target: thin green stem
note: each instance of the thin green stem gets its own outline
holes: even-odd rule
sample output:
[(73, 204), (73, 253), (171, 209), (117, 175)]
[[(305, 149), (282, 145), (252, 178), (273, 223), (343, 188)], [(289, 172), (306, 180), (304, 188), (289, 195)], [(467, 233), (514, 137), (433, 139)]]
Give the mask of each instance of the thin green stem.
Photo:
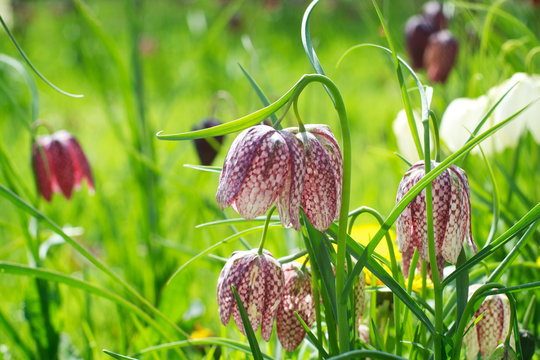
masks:
[(272, 215), (276, 207), (272, 206), (270, 210), (268, 211), (265, 222), (262, 234), (261, 239), (258, 250), (258, 255), (262, 255), (266, 238), (268, 227), (271, 220)]
[[(442, 341), (443, 323), (443, 297), (439, 271), (437, 262), (437, 258), (435, 246), (433, 220), (432, 185), (430, 182), (425, 189), (426, 193), (425, 197), (426, 205), (427, 227), (429, 257), (431, 268), (432, 280), (434, 288), (435, 312), (435, 323), (434, 344), (435, 360), (439, 360), (444, 358)], [(430, 147), (429, 128), (429, 119), (423, 120), (424, 130), (424, 159), (425, 157), (424, 165), (426, 174), (431, 171)]]

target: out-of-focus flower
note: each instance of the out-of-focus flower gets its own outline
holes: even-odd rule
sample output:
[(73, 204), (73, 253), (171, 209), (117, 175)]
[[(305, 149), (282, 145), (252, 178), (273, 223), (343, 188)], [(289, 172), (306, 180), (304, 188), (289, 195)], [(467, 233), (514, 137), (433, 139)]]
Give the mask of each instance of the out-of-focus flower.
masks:
[(523, 359), (526, 360), (531, 360), (535, 352), (535, 337), (529, 331), (525, 330), (520, 330), (519, 332), (519, 336), (522, 353)]
[(339, 214), (341, 197), (342, 177), (342, 161), (338, 144), (329, 128), (323, 125), (314, 125), (306, 126), (306, 132), (299, 132), (298, 128), (291, 128), (279, 131), (265, 125), (259, 125), (244, 130), (233, 142), (225, 160), (216, 197), (219, 205), (222, 209), (232, 205), (239, 214), (248, 220), (266, 212), (277, 198), (276, 206), (283, 226), (300, 229), (299, 213), (301, 204), (309, 220), (317, 230), (325, 232)]
[[(400, 154), (409, 161), (414, 162), (420, 160), (411, 132), (405, 110), (403, 108), (397, 115), (395, 120), (393, 122), (392, 127), (396, 138), (397, 144)], [(413, 111), (413, 114), (418, 132), (421, 146), (423, 147), (424, 143), (424, 132), (420, 114), (416, 111)]]
[(93, 177), (86, 157), (78, 142), (69, 132), (63, 130), (50, 135), (38, 136), (32, 147), (32, 163), (39, 194), (48, 201), (51, 201), (53, 192), (59, 193), (63, 193), (68, 200), (71, 196), (73, 189), (77, 190), (80, 186), (82, 179), (85, 179), (91, 191), (94, 189)]
[[(224, 136), (218, 136), (205, 139), (198, 139), (194, 140), (195, 148), (201, 164), (206, 166), (211, 165), (218, 153), (224, 140)], [(205, 129), (220, 125), (222, 123), (214, 118), (207, 118), (202, 120), (197, 124), (193, 128), (194, 131), (197, 130)]]
[(357, 332), (358, 334), (358, 338), (364, 342), (364, 343), (369, 344), (369, 328), (367, 325), (363, 324), (358, 324)]
[(425, 3), (423, 7), (423, 18), (427, 20), (434, 27), (435, 31), (439, 31), (446, 28), (447, 24), (447, 19), (444, 13), (442, 4), (436, 1), (430, 1)]
[[(505, 295), (493, 295), (485, 298), (481, 305), (471, 320), (469, 325), (473, 324), (476, 318), (483, 314), (483, 316), (465, 335), (463, 340), (465, 347), (467, 359), (476, 359), (479, 351), (483, 358), (488, 358), (494, 351), (500, 343), (504, 341), (508, 333), (510, 325), (510, 307), (508, 299)], [(480, 286), (474, 285), (469, 288), (469, 299)]]
[[(535, 101), (540, 98), (540, 76), (521, 73), (516, 73), (511, 78), (492, 88), (486, 94), (475, 99), (467, 98), (457, 98), (449, 104), (442, 118), (440, 132), (441, 138), (451, 151), (456, 151), (469, 139), (470, 135), (482, 118), (495, 103), (513, 86), (514, 87), (499, 104), (481, 128), (480, 133), (499, 123), (526, 106), (531, 105), (508, 124), (484, 141), (481, 145), (486, 154), (496, 153), (510, 147), (515, 147), (524, 131), (530, 131), (535, 141), (540, 144), (540, 122), (537, 117), (540, 112), (540, 101)], [(473, 153), (478, 153), (479, 149), (473, 149)]]
[[(432, 182), (433, 220), (435, 247), (439, 272), (441, 279), (445, 261), (455, 264), (464, 242), (466, 240), (471, 248), (476, 252), (476, 247), (473, 241), (470, 226), (470, 201), (469, 186), (466, 174), (462, 169), (452, 165), (442, 173)], [(403, 272), (406, 276), (409, 271), (410, 263), (416, 247), (423, 261), (429, 261), (426, 209), (425, 188), (408, 205), (400, 215), (396, 222), (398, 250), (402, 253)], [(425, 174), (424, 162), (420, 161), (413, 165), (404, 176), (400, 183), (396, 199), (397, 204), (404, 196)], [(432, 168), (436, 167), (438, 163), (432, 162)]]
[(202, 326), (198, 323), (195, 324), (195, 328), (191, 333), (189, 338), (193, 340), (198, 339), (206, 338), (210, 337), (214, 335), (212, 331), (209, 329)]
[(307, 270), (302, 270), (302, 263), (294, 262), (283, 265), (283, 270), (285, 282), (282, 300), (278, 308), (276, 320), (276, 327), (279, 341), (286, 351), (294, 351), (306, 336), (306, 332), (302, 325), (296, 317), (295, 313), (296, 311), (309, 328), (311, 327), (315, 319), (315, 306), (311, 286), (311, 276)]
[(231, 314), (239, 330), (245, 335), (245, 331), (240, 314), (231, 286), (235, 287), (248, 315), (253, 331), (257, 331), (261, 325), (261, 335), (264, 340), (268, 341), (272, 332), (273, 325), (282, 296), (284, 285), (283, 272), (280, 265), (266, 249), (260, 256), (256, 248), (254, 250), (234, 252), (226, 263), (219, 276), (217, 287), (217, 297), (221, 322), (226, 326), (229, 322)]
[(11, 2), (11, 0), (0, 0), (0, 14), (2, 18), (8, 27), (11, 28), (13, 25), (13, 8)]
[(423, 62), (425, 69), (426, 67), (428, 77), (431, 82), (445, 82), (455, 62), (458, 51), (458, 42), (448, 30), (442, 30), (431, 35), (428, 40), (423, 57)]
[(423, 67), (424, 52), (430, 36), (432, 34), (436, 31), (435, 26), (428, 20), (421, 16), (412, 16), (406, 23), (405, 28), (406, 44), (407, 50), (412, 61), (412, 67), (415, 69), (419, 69)]

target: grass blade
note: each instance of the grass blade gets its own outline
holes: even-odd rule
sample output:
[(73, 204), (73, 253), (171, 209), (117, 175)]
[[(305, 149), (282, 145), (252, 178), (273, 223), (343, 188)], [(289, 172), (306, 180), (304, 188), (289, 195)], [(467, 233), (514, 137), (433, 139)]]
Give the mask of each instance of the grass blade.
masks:
[[(257, 83), (242, 66), (243, 65), (238, 64), (241, 70), (250, 83), (250, 84), (254, 90), (264, 106), (266, 106), (270, 105), (270, 103), (268, 99), (260, 87)], [(272, 123), (272, 124), (276, 124), (278, 121), (277, 115), (273, 112), (270, 116)]]
[(234, 296), (241, 316), (247, 339), (248, 339), (254, 360), (263, 360), (262, 354), (258, 345), (258, 343), (253, 330), (248, 316), (244, 306), (234, 286), (231, 286), (233, 291)]

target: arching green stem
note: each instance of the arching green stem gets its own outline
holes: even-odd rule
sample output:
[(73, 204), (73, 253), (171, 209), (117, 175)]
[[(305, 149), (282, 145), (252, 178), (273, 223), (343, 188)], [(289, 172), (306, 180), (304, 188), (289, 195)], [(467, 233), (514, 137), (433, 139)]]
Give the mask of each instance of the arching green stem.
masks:
[(275, 206), (272, 206), (270, 210), (268, 211), (265, 222), (263, 230), (261, 239), (258, 250), (258, 255), (262, 255), (264, 247), (264, 245), (269, 224), (273, 213), (276, 208)]

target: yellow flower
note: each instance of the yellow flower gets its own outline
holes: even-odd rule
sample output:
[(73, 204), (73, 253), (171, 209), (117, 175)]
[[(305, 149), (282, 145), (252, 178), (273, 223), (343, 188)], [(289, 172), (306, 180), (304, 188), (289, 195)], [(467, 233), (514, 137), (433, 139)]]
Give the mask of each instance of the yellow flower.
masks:
[(198, 323), (195, 323), (195, 328), (191, 334), (190, 337), (191, 340), (206, 338), (214, 336), (211, 330), (203, 327)]

